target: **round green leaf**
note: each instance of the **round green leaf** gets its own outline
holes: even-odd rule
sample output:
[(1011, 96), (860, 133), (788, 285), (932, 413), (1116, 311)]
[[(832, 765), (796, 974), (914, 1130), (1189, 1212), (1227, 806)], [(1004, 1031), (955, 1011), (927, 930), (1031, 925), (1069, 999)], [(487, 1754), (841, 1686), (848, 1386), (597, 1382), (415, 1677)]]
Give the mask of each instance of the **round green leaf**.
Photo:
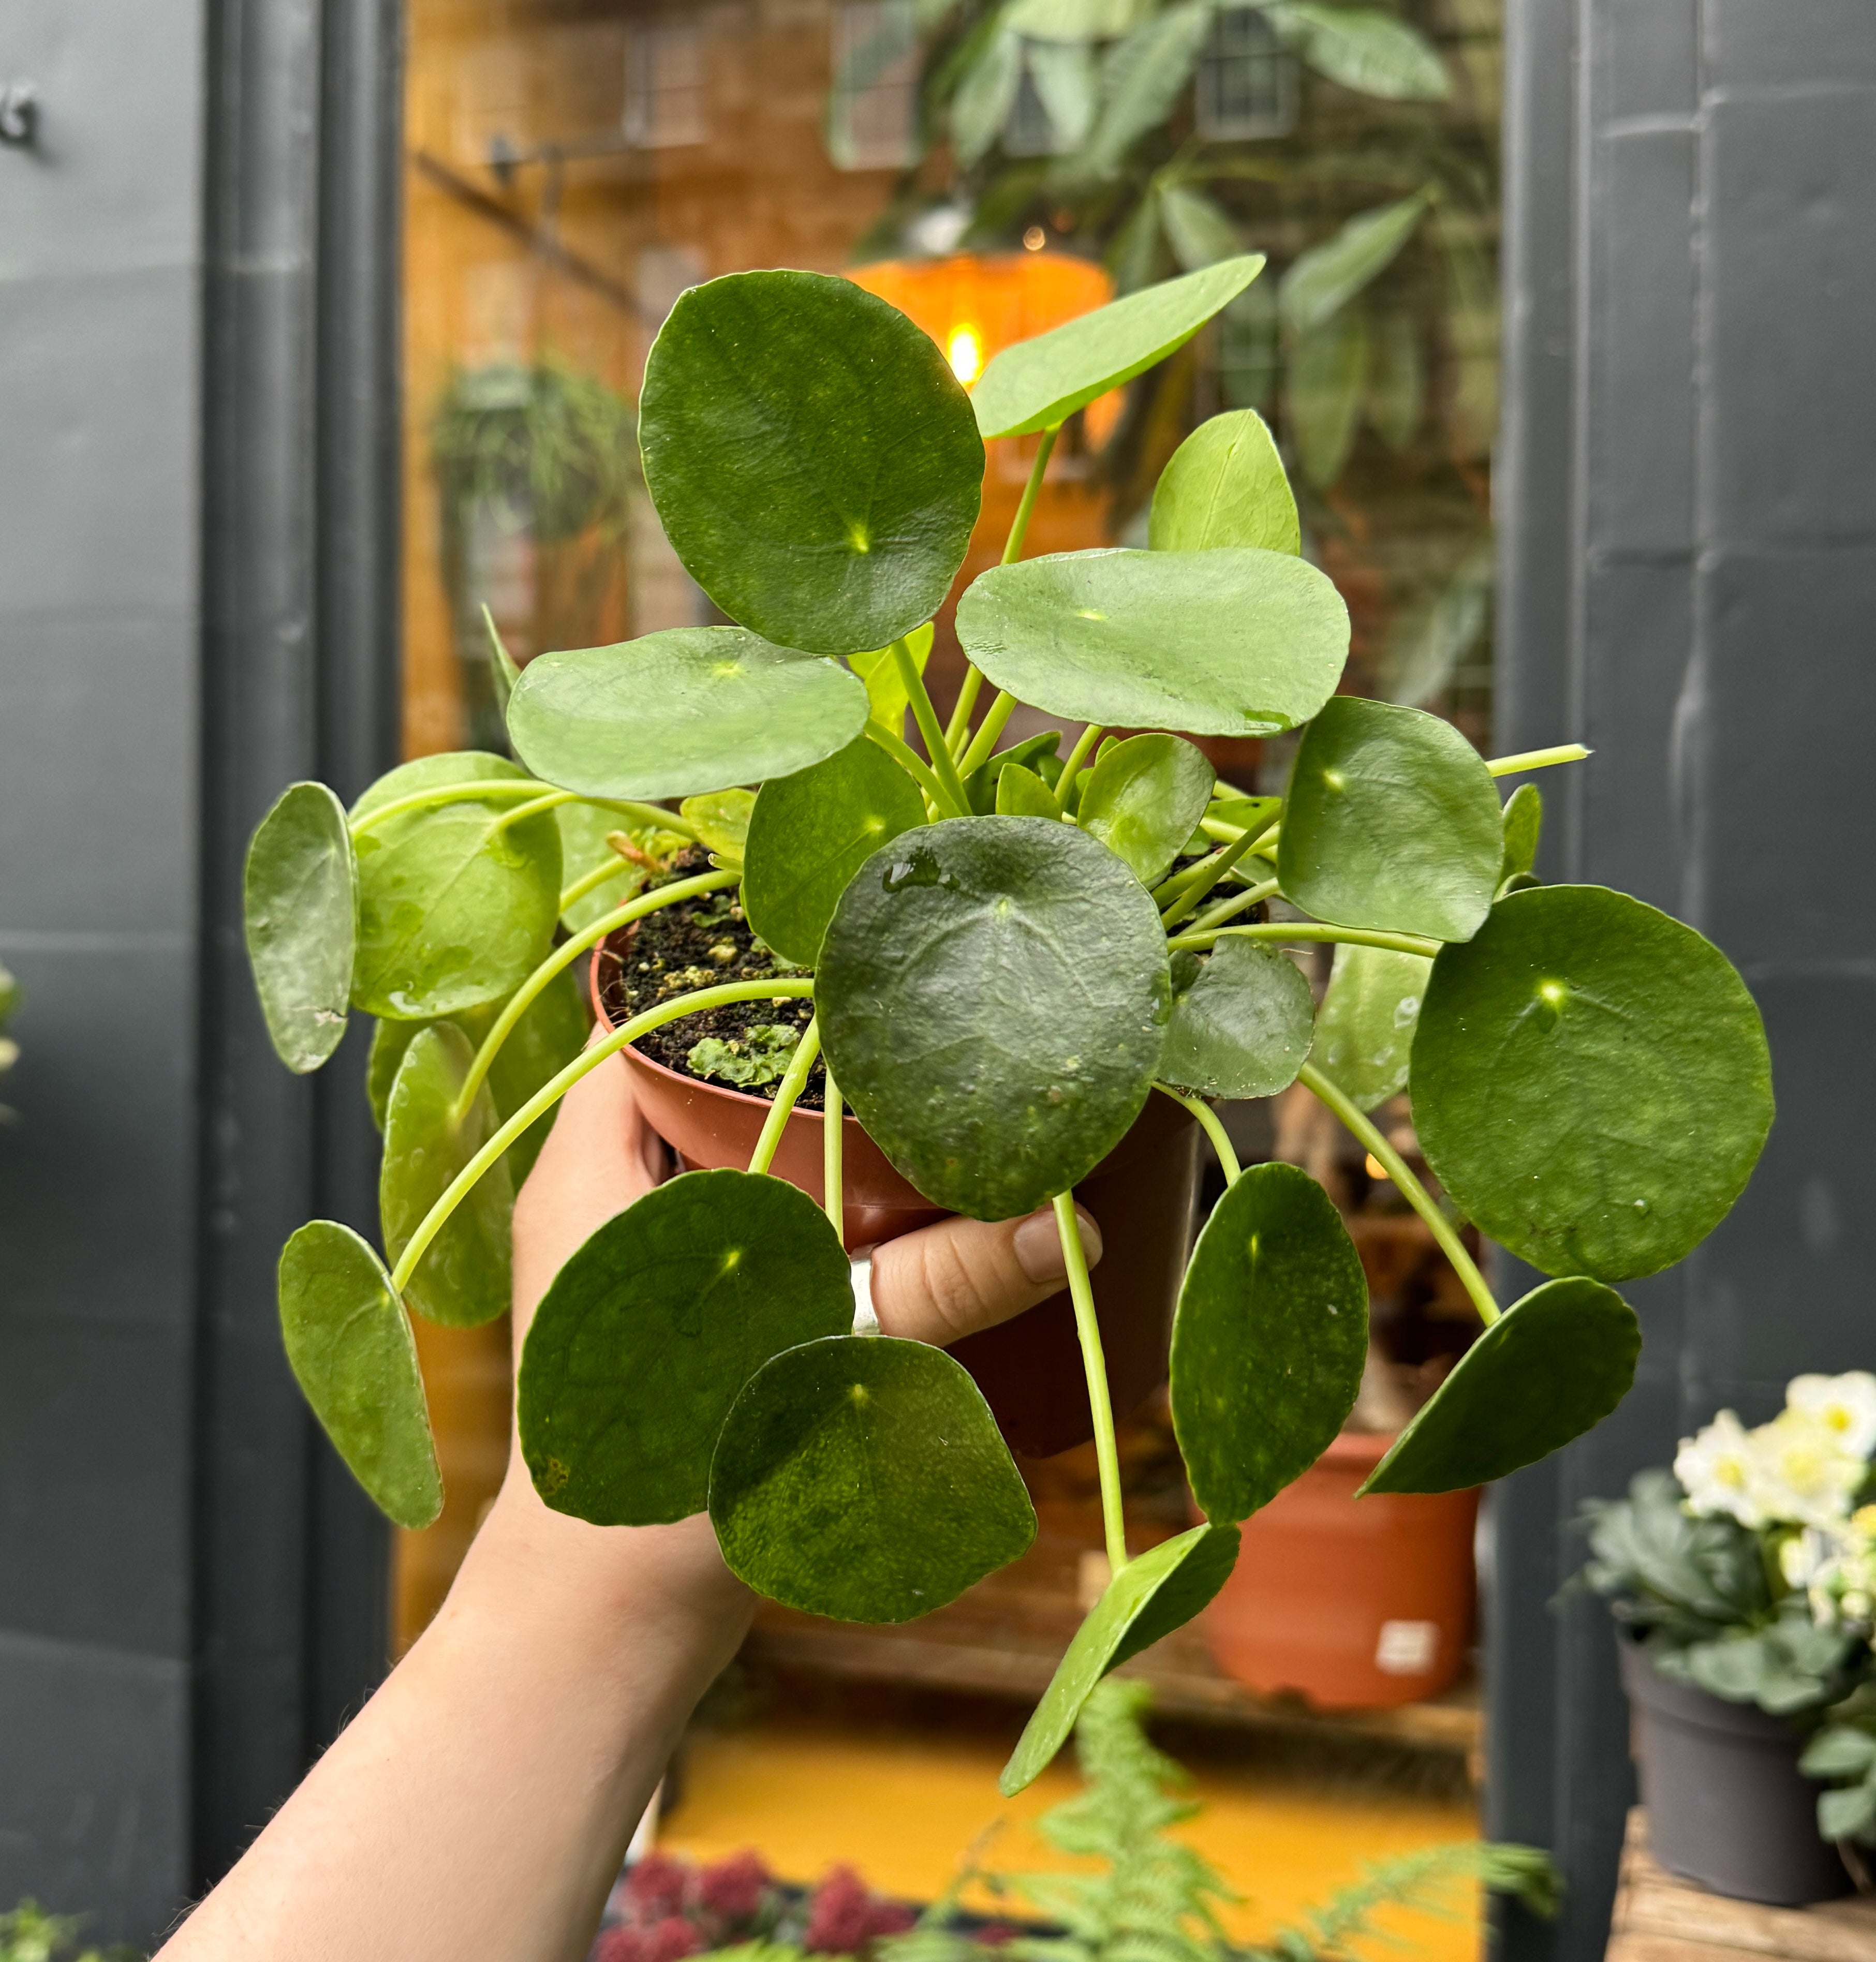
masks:
[(1451, 724), (1419, 710), (1341, 695), (1327, 703), (1304, 735), (1293, 766), (1279, 846), (1278, 873), (1284, 896), (1321, 919), (1346, 926), (1409, 931), (1448, 942), (1468, 940), (1490, 911), (1504, 850), (1498, 795), (1485, 762)]
[(540, 1496), (553, 1508), (603, 1526), (673, 1522), (705, 1509), (712, 1453), (730, 1405), (756, 1370), (781, 1350), (850, 1328), (854, 1312), (847, 1257), (824, 1213), (804, 1193), (776, 1178), (727, 1169), (688, 1172), (654, 1190), (597, 1230), (560, 1270), (542, 1304), (525, 1344), (517, 1389), (523, 1456)]
[(1635, 1314), (1614, 1290), (1587, 1278), (1571, 1277), (1545, 1283), (1504, 1312), (1465, 1353), (1434, 1395), (1398, 1437), (1361, 1489), (1365, 1492), (1431, 1493), (1464, 1489), (1495, 1480), (1536, 1462), (1587, 1431), (1614, 1410), (1631, 1386), (1641, 1337)]
[(1211, 765), (1196, 747), (1171, 735), (1152, 732), (1125, 740), (1103, 751), (1082, 788), (1078, 811), (1080, 825), (1126, 861), (1143, 884), (1152, 884), (1165, 873), (1206, 811), (1216, 775)]
[(709, 1509), (726, 1563), (752, 1588), (792, 1608), (839, 1619), (877, 1623), (905, 1622), (944, 1606), (987, 1574), (1019, 1557), (1033, 1541), (1037, 1522), (1026, 1490), (984, 1399), (964, 1369), (940, 1348), (890, 1337), (842, 1335), (810, 1342), (774, 1357), (743, 1388), (721, 1429), (709, 1476)]
[(1165, 941), (1153, 901), (1120, 859), (1085, 832), (1056, 821), (996, 816), (949, 820), (909, 833), (868, 860), (842, 894), (821, 949), (815, 999), (829, 1065), (862, 1124), (901, 1172), (935, 1203), (988, 1220), (1027, 1213), (1082, 1178), (1120, 1140), (1145, 1101), (1160, 1056), (1171, 991)]
[(751, 927), (770, 947), (802, 967), (813, 967), (838, 899), (855, 872), (876, 850), (925, 820), (925, 806), (919, 788), (897, 762), (863, 736), (834, 756), (804, 772), (766, 781), (757, 797), (749, 826), (741, 900)]
[(1089, 1695), (1111, 1670), (1194, 1616), (1219, 1591), (1235, 1563), (1240, 1539), (1236, 1528), (1200, 1526), (1154, 1547), (1130, 1563), (1112, 1580), (1078, 1630), (999, 1780), (1002, 1795), (1012, 1797), (1027, 1787), (1050, 1764), (1071, 1734)]
[[(360, 832), (354, 841), (360, 877), (360, 941), (352, 992), (354, 1005), (382, 1018), (414, 1020), (444, 1015), (509, 995), (543, 958), (558, 915), (561, 865), (559, 829), (551, 811), (504, 825), (518, 801), (513, 796), (463, 800), (392, 817)], [(382, 779), (353, 808), (355, 820), (397, 797), (447, 782), (508, 778), (524, 774), (497, 757), (431, 757)]]
[(1193, 551), (1235, 547), (1254, 547), (1295, 555), (1301, 551), (1298, 511), (1274, 438), (1256, 411), (1246, 409), (1215, 415), (1200, 424), (1181, 445), (1161, 475), (1151, 505), (1148, 542), (1152, 549)]
[(972, 397), (978, 427), (986, 438), (1021, 434), (1057, 427), (1072, 414), (1171, 355), (1255, 279), (1266, 263), (1261, 253), (1235, 257), (1128, 296), (998, 353), (986, 367)]
[(1048, 784), (1031, 768), (1018, 765), (1005, 766), (995, 775), (996, 815), (1033, 817), (1059, 821), (1062, 814), (1060, 804)]
[(388, 1275), (369, 1245), (348, 1228), (334, 1222), (316, 1220), (302, 1227), (287, 1241), (278, 1265), (279, 1305), (286, 1353), (302, 1391), (334, 1447), (369, 1496), (395, 1523), (413, 1531), (431, 1524), (442, 1509), (443, 1491), (415, 1347), (408, 1320), (391, 1290)]
[(733, 274), (692, 289), (678, 300), (649, 354), (640, 401), (640, 435), (646, 484), (670, 542), (691, 574), (730, 618), (781, 646), (841, 655), (883, 647), (928, 621), (944, 602), (977, 518), (985, 457), (970, 401), (935, 343), (903, 314), (845, 278), (781, 270)]
[(681, 796), (796, 772), (836, 753), (861, 732), (868, 717), (868, 697), (859, 678), (838, 664), (775, 647), (738, 628), (675, 628), (615, 646), (541, 655), (529, 664), (510, 704), (509, 730), (517, 752), (539, 777), (587, 797), (637, 799)]
[(1543, 1271), (1615, 1280), (1651, 1273), (1680, 1259), (1712, 1230), (1745, 1187), (1774, 1114), (1769, 1055), (1756, 1005), (1724, 956), (1695, 931), (1638, 900), (1596, 886), (1560, 886), (1517, 892), (1500, 902), (1472, 942), (1443, 949), (1434, 963), (1412, 1050), (1413, 1102), (1417, 1135), (1430, 1165), (1456, 1205), (1486, 1233)]
[(1238, 548), (1196, 552), (1101, 550), (1039, 557), (986, 571), (963, 596), (955, 618), (964, 650), (996, 685), (1051, 714), (1114, 726), (1165, 727), (1208, 734), (1267, 737), (1309, 720), (1330, 697), (1348, 653), (1347, 610), (1331, 583), (1316, 568), (1290, 554)]
[(321, 783), (302, 782), (289, 787), (263, 819), (249, 845), (243, 877), (246, 945), (269, 1035), (278, 1055), (296, 1074), (318, 1069), (338, 1047), (347, 1027), (356, 934), (356, 874), (345, 812), (335, 795)]
[[(481, 1086), (459, 1126), (450, 1120), (475, 1052), (460, 1028), (443, 1021), (419, 1031), (406, 1050), (388, 1097), (379, 1187), (380, 1216), (387, 1254), (395, 1263), (438, 1197), (493, 1134), (500, 1122), (487, 1082)], [(497, 1318), (510, 1306), (510, 1225), (514, 1189), (505, 1157), (485, 1173), (431, 1242), (407, 1281), (406, 1295), (411, 1308), (429, 1320), (448, 1326), (473, 1327)]]
[(1367, 1293), (1362, 1264), (1332, 1200), (1305, 1171), (1273, 1162), (1248, 1168), (1219, 1200), (1200, 1235), (1181, 1289), (1174, 1325), (1170, 1391), (1174, 1427), (1196, 1500), (1210, 1519), (1236, 1521), (1248, 1517), (1309, 1468), (1337, 1435), (1359, 1391), (1367, 1345)]
[(1205, 1096), (1244, 1098), (1274, 1096), (1293, 1083), (1312, 1046), (1315, 1005), (1309, 983), (1295, 963), (1274, 949), (1242, 938), (1220, 940), (1193, 982), (1176, 999), (1159, 1074), (1165, 1082)]
[(1314, 1055), (1319, 1066), (1363, 1111), (1370, 1110), (1407, 1087), (1413, 1037), (1433, 963), (1424, 957), (1386, 949), (1344, 944), (1337, 946), (1331, 981), (1316, 1018)]

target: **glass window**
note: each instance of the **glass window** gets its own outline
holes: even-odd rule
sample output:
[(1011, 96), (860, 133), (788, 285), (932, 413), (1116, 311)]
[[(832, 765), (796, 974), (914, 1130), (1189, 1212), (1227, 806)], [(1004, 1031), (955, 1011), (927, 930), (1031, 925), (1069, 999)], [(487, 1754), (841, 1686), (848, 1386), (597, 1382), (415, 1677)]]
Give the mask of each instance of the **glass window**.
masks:
[(916, 161), (919, 57), (916, 15), (912, 0), (848, 0), (832, 10), (832, 81), (828, 111), (829, 148), (834, 161), (845, 170), (900, 169)]
[(708, 139), (708, 97), (703, 30), (692, 22), (638, 25), (631, 33), (624, 127), (628, 141), (639, 149), (659, 149), (703, 143)]
[(1219, 11), (1196, 79), (1194, 125), (1198, 138), (1207, 142), (1274, 138), (1288, 135), (1296, 120), (1296, 77), (1293, 61), (1283, 48), (1266, 13), (1251, 7), (1232, 7)]

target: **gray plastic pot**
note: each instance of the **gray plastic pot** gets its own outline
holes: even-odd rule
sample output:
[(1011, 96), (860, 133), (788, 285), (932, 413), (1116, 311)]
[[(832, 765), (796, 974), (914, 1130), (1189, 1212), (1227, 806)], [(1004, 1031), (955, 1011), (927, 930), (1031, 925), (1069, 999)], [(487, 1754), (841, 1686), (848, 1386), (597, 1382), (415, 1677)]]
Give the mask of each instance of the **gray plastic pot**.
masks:
[(1660, 1866), (1724, 1896), (1791, 1907), (1836, 1897), (1850, 1890), (1852, 1882), (1835, 1845), (1819, 1838), (1815, 1810), (1820, 1786), (1798, 1770), (1804, 1740), (1791, 1724), (1753, 1705), (1731, 1703), (1659, 1675), (1639, 1643), (1624, 1634), (1618, 1638), (1622, 1678), (1632, 1713), (1632, 1744), (1648, 1817), (1651, 1850)]

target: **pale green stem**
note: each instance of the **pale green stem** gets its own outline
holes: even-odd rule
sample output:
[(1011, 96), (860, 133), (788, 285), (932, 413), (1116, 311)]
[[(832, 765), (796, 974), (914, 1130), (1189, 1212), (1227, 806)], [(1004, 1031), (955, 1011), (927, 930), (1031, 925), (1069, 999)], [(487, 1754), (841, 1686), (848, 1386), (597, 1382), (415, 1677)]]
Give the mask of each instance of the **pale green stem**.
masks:
[(1055, 1196), (1053, 1203), (1069, 1282), (1092, 1416), (1110, 1579), (1117, 1577), (1128, 1564), (1117, 1443), (1099, 1326), (1072, 1190)]
[(943, 788), (932, 771), (903, 740), (880, 724), (869, 719), (864, 732), (867, 737), (894, 759), (918, 784), (930, 804), (938, 810), (944, 810), (946, 802)]
[(1277, 894), (1280, 882), (1272, 879), (1248, 887), (1224, 901), (1192, 922), (1191, 932), (1204, 932), (1222, 925), (1236, 915)]
[(434, 1238), (466, 1195), (510, 1146), (590, 1072), (641, 1037), (670, 1022), (733, 1002), (812, 995), (813, 979), (772, 977), (762, 980), (725, 984), (676, 998), (631, 1019), (569, 1063), (507, 1120), (452, 1181), (417, 1227), (393, 1269), (391, 1286), (399, 1296)]
[(1185, 919), (1242, 858), (1254, 848), (1262, 836), (1273, 826), (1267, 826), (1261, 832), (1248, 832), (1204, 861), (1187, 881), (1184, 890), (1162, 912), (1162, 922), (1168, 928)]
[(1486, 767), (1494, 778), (1587, 759), (1593, 753), (1580, 743), (1568, 743), (1488, 760)]
[(558, 909), (563, 915), (568, 909), (602, 886), (628, 872), (644, 871), (621, 856), (614, 854), (612, 862), (602, 864), (561, 891)]
[(491, 835), (567, 804), (581, 801), (577, 793), (560, 790), (552, 791), (514, 809), (503, 813), (491, 825)]
[(554, 787), (530, 779), (494, 779), (455, 783), (407, 794), (376, 807), (350, 823), (350, 831), (354, 839), (392, 818), (452, 803), (514, 797), (533, 800)]
[(663, 829), (695, 841), (700, 836), (696, 826), (679, 813), (662, 806), (635, 800), (588, 798), (583, 800), (598, 808), (624, 815), (635, 822)]
[(957, 766), (960, 778), (967, 778), (989, 758), (1018, 703), (1015, 696), (1000, 690)]
[(1439, 953), (1441, 943), (1416, 935), (1341, 927), (1307, 922), (1273, 923), (1190, 931), (1172, 937), (1168, 943), (1169, 951), (1203, 951), (1220, 938), (1236, 937), (1274, 942), (1324, 942), (1370, 946), (1433, 958)]
[[(1232, 843), (1242, 835), (1242, 828), (1209, 816), (1201, 820), (1200, 828), (1207, 836), (1220, 843)], [(1254, 850), (1261, 855), (1274, 856), (1281, 830), (1280, 823), (1259, 832)]]
[(504, 1041), (535, 999), (558, 973), (618, 929), (661, 909), (736, 884), (740, 875), (734, 870), (719, 870), (657, 888), (622, 904), (558, 947), (512, 995), (480, 1046), (451, 1113), (452, 1129), (461, 1124)]
[(916, 722), (925, 746), (930, 765), (956, 816), (968, 815), (969, 806), (954, 759), (939, 724), (929, 694), (904, 637), (895, 641), (891, 650), (902, 685), (906, 690)]
[(1072, 748), (1054, 790), (1058, 800), (1066, 810), (1069, 791), (1104, 732), (1101, 726), (1090, 723)]
[(1306, 1062), (1297, 1079), (1336, 1115), (1385, 1170), (1398, 1190), (1425, 1223), (1449, 1259), (1487, 1327), (1495, 1322), (1500, 1312), (1490, 1289), (1454, 1226), (1377, 1126), (1339, 1087)]
[(766, 1174), (778, 1147), (788, 1118), (803, 1090), (821, 1047), (817, 1019), (811, 1019), (801, 1035), (777, 1090), (747, 1169), (753, 1174)]
[(980, 693), (983, 677), (973, 664), (969, 664), (945, 733), (946, 746), (954, 758), (960, 754), (969, 738), (970, 719)]
[(1199, 1122), (1218, 1157), (1229, 1189), (1242, 1176), (1242, 1168), (1228, 1135), (1217, 1115), (1206, 1100), (1181, 1091), (1165, 1083), (1155, 1081), (1153, 1088), (1184, 1107)]
[(844, 1244), (843, 1103), (830, 1070), (824, 1076), (823, 1150), (823, 1207), (837, 1236)]

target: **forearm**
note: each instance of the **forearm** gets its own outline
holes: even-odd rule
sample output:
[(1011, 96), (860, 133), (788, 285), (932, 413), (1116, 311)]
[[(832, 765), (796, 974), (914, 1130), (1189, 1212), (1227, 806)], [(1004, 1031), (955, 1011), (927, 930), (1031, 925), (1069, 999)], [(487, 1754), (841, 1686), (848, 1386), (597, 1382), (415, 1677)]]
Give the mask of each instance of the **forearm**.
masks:
[(162, 1962), (217, 1962), (262, 1954), (276, 1962), (570, 1962), (583, 1955), (633, 1828), (697, 1698), (733, 1654), (747, 1624), (750, 1598), (723, 1568), (706, 1519), (637, 1531), (596, 1529), (551, 1513), (511, 1478), (436, 1621), (223, 1882), (162, 1951)]

